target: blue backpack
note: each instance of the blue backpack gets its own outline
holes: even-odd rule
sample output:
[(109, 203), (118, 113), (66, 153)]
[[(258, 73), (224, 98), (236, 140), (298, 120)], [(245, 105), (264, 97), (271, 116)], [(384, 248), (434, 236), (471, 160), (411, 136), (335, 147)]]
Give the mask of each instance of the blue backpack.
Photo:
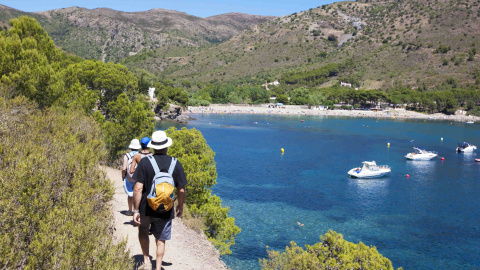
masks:
[(160, 171), (156, 161), (153, 156), (147, 156), (154, 170), (155, 174), (152, 183), (151, 189), (147, 197), (147, 203), (152, 209), (158, 213), (165, 213), (171, 210), (173, 206), (174, 198), (174, 190), (175, 186), (173, 177), (172, 176), (177, 160), (176, 158), (172, 158), (171, 164), (167, 173)]

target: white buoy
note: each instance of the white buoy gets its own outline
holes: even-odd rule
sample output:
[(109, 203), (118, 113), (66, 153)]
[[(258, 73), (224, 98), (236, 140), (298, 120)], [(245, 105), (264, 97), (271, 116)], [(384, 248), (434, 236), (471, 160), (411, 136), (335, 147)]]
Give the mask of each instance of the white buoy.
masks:
[(390, 147), (390, 143), (387, 143), (387, 147)]
[(441, 137), (441, 141), (443, 141), (443, 137)]

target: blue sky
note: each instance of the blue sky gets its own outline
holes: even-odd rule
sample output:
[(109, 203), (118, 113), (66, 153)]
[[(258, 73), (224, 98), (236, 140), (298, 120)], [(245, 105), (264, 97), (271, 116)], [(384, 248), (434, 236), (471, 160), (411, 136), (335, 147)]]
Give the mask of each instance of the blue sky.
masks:
[(240, 12), (249, 14), (279, 16), (287, 15), (334, 2), (333, 0), (320, 0), (316, 1), (310, 0), (232, 0), (171, 0), (167, 1), (163, 0), (69, 0), (0, 0), (0, 4), (8, 6), (22, 11), (33, 12), (50, 10), (74, 6), (82, 7), (90, 9), (104, 7), (127, 12), (144, 11), (155, 8), (161, 8), (180, 11), (199, 17), (205, 17), (232, 12)]

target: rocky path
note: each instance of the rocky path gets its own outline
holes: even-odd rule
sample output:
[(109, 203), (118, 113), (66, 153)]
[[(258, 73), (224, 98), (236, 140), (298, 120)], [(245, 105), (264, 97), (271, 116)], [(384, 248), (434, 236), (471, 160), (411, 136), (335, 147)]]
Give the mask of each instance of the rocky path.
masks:
[[(179, 218), (173, 220), (172, 235), (172, 239), (166, 242), (166, 251), (163, 260), (162, 268), (166, 270), (190, 270), (205, 269), (209, 270), (218, 269), (227, 269), (224, 263), (219, 258), (219, 253), (204, 235), (200, 235), (186, 227)], [(114, 199), (111, 202), (111, 210), (113, 214), (114, 236), (117, 241), (127, 238), (127, 247), (130, 251), (131, 256), (135, 261), (135, 269), (143, 262), (143, 258), (137, 235), (138, 231), (137, 227), (133, 226), (132, 217), (124, 215), (128, 209), (127, 202), (127, 197), (123, 189), (123, 184), (121, 181), (121, 171), (108, 167), (104, 167), (108, 177), (114, 185), (115, 189)], [(156, 248), (153, 236), (150, 236), (150, 256), (154, 255)], [(156, 263), (155, 256), (152, 256), (153, 268)]]

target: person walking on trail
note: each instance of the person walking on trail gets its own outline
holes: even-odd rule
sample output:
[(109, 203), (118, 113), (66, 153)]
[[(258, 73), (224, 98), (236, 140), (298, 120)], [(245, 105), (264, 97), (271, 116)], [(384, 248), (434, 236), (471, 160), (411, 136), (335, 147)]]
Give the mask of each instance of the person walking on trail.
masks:
[(138, 139), (133, 139), (130, 143), (129, 147), (128, 147), (131, 151), (127, 153), (123, 156), (122, 175), (122, 179), (125, 192), (127, 194), (128, 210), (126, 214), (130, 216), (134, 213), (132, 211), (133, 201), (133, 187), (135, 183), (131, 178), (129, 180), (128, 173), (129, 169), (130, 169), (128, 165), (132, 162), (134, 155), (138, 153), (138, 152), (141, 147), (140, 143)]
[[(162, 261), (165, 251), (166, 240), (171, 240), (171, 235), (172, 219), (175, 217), (181, 217), (183, 213), (183, 206), (185, 199), (185, 187), (187, 181), (182, 164), (175, 158), (173, 158), (167, 154), (168, 149), (173, 143), (172, 139), (168, 137), (164, 131), (157, 131), (152, 134), (151, 140), (147, 147), (154, 149), (154, 154), (140, 160), (133, 177), (136, 182), (134, 189), (134, 199), (133, 222), (138, 225), (139, 230), (138, 235), (144, 259), (144, 263), (137, 269), (142, 269), (151, 270), (152, 264), (149, 255), (149, 233), (153, 234), (155, 238), (157, 248), (156, 253), (156, 270), (162, 270)], [(173, 207), (173, 188), (177, 187), (178, 205)], [(171, 194), (166, 196), (163, 194)]]
[(141, 150), (139, 153), (135, 154), (133, 158), (132, 163), (129, 170), (130, 170), (130, 174), (133, 175), (137, 166), (141, 159), (149, 155), (150, 155), (150, 151), (148, 147), (148, 143), (150, 142), (150, 138), (148, 137), (143, 137), (140, 141), (141, 146)]

